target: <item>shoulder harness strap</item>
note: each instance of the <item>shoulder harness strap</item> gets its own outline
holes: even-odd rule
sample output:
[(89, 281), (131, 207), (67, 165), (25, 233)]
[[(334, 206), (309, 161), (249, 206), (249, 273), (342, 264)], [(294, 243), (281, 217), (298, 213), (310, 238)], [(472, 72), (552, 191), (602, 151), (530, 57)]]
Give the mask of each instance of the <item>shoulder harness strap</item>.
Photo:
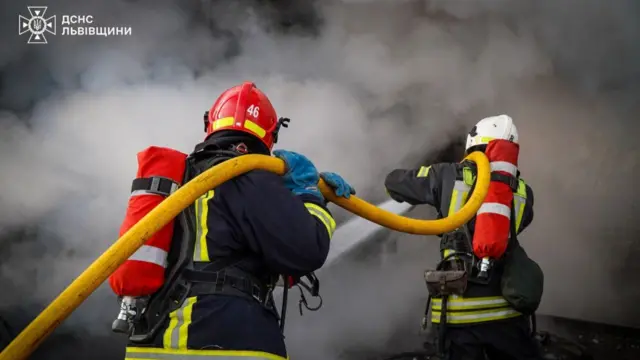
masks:
[(131, 196), (141, 195), (146, 194), (154, 194), (161, 195), (166, 197), (170, 195), (178, 189), (179, 185), (171, 179), (164, 177), (156, 176), (152, 176), (147, 178), (137, 178), (132, 181)]
[[(176, 219), (176, 224), (181, 230), (175, 235), (170, 253), (173, 260), (167, 269), (164, 284), (149, 300), (144, 316), (146, 323), (140, 328), (141, 332), (134, 331), (129, 338), (133, 343), (145, 343), (149, 341), (155, 336), (170, 313), (180, 307), (187, 297), (211, 292), (211, 284), (214, 291), (226, 285), (230, 285), (254, 298), (259, 295), (259, 300), (266, 299), (264, 286), (259, 287), (259, 294), (256, 289), (256, 282), (241, 278), (224, 274), (225, 270), (235, 265), (246, 258), (245, 254), (223, 258), (218, 258), (207, 264), (206, 271), (195, 270), (193, 255), (195, 240), (194, 207), (190, 206), (181, 212)], [(213, 166), (239, 154), (229, 151), (218, 150), (208, 151), (203, 149), (188, 156), (187, 165), (183, 179), (185, 183), (192, 179), (194, 161), (206, 151), (208, 156), (216, 156), (213, 162)], [(163, 178), (146, 178), (133, 184), (132, 189), (138, 191), (149, 191), (155, 193), (163, 193), (172, 191), (171, 184)]]

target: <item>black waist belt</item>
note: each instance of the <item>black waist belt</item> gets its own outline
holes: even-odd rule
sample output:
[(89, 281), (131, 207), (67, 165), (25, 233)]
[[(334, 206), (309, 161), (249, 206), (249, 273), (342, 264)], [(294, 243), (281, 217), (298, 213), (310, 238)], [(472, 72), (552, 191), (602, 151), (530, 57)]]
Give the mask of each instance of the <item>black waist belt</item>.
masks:
[(270, 289), (263, 282), (258, 281), (248, 274), (236, 274), (238, 271), (230, 273), (225, 270), (217, 272), (212, 272), (192, 270), (184, 270), (183, 276), (185, 280), (192, 283), (189, 293), (190, 296), (212, 295), (217, 294), (222, 295), (247, 296), (254, 299), (262, 304), (266, 304), (269, 299)]

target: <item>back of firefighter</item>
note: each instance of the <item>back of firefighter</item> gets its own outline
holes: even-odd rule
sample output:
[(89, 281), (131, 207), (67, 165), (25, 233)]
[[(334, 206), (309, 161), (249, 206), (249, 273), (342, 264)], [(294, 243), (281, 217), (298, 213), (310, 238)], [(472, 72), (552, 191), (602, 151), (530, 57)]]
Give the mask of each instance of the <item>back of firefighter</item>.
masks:
[[(273, 153), (285, 161), (288, 170), (283, 177), (269, 172), (256, 170), (237, 177), (204, 194), (187, 212), (191, 225), (182, 230), (185, 238), (192, 242), (189, 252), (193, 269), (184, 277), (194, 284), (179, 305), (164, 321), (161, 331), (147, 344), (128, 344), (125, 359), (288, 359), (283, 336), (270, 292), (279, 275), (298, 277), (317, 270), (325, 261), (336, 224), (317, 185), (320, 175), (340, 194), (348, 197), (354, 190), (337, 175), (332, 173), (319, 174), (307, 158), (297, 153), (279, 150)], [(190, 156), (185, 182), (213, 166), (234, 157), (252, 153), (270, 155), (280, 127), (275, 111), (265, 94), (252, 83), (247, 82), (224, 92), (205, 116), (206, 138)], [(176, 259), (178, 253), (169, 253)]]
[[(500, 283), (502, 270), (502, 265), (498, 261), (492, 270), (491, 277), (484, 283), (468, 282), (467, 287), (462, 296), (450, 295), (446, 303), (445, 325), (441, 324), (442, 298), (431, 298), (431, 321), (437, 331), (439, 342), (444, 349), (440, 349), (447, 360), (481, 360), (487, 358), (493, 360), (511, 359), (526, 360), (538, 358), (537, 346), (532, 338), (529, 317), (515, 311), (502, 296)], [(438, 218), (445, 217), (457, 211), (464, 205), (475, 180), (476, 168), (470, 161), (461, 163), (439, 163), (410, 170), (395, 170), (388, 174), (385, 183), (386, 190), (394, 200), (414, 205), (427, 204), (434, 206), (438, 213)], [(510, 116), (501, 115), (483, 119), (471, 130), (467, 137), (466, 154), (476, 151), (484, 151), (491, 140), (503, 139), (518, 143), (518, 133)], [(533, 221), (533, 192), (523, 179), (519, 179), (517, 189), (514, 193), (515, 228), (518, 234), (522, 231)], [(473, 239), (476, 221), (475, 217), (466, 225)], [(445, 257), (448, 245), (443, 243), (446, 236), (442, 236), (440, 256)]]

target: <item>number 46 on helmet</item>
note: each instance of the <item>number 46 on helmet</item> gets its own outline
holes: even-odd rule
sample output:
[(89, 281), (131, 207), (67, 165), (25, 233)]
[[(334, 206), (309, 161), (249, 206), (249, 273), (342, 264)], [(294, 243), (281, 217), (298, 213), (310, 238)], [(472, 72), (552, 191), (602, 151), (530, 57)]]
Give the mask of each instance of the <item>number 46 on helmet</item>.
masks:
[(278, 119), (274, 108), (267, 96), (252, 82), (245, 82), (241, 85), (235, 86), (223, 92), (210, 109), (204, 115), (204, 129), (207, 138), (217, 132), (228, 130), (243, 132), (256, 137), (271, 151), (278, 138), (278, 133), (281, 126), (288, 127), (289, 119), (285, 118)]

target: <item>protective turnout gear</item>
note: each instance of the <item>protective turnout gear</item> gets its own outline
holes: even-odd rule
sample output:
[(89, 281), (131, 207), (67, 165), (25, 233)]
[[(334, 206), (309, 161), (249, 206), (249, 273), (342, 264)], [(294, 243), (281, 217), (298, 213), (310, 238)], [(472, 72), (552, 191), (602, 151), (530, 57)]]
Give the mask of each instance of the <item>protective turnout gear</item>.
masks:
[(517, 144), (519, 140), (518, 132), (511, 117), (505, 114), (501, 115), (484, 118), (477, 123), (467, 135), (466, 146), (466, 152), (469, 153), (473, 151), (476, 147), (487, 145), (490, 141), (498, 139), (507, 140)]
[(492, 259), (500, 259), (506, 250), (509, 241), (513, 194), (518, 189), (517, 170), (517, 164), (519, 148), (518, 144), (505, 140), (492, 140), (487, 146), (485, 153), (490, 163), (491, 169), (491, 181), (487, 195), (477, 213), (475, 230), (473, 237), (473, 251), (476, 256), (481, 259), (480, 278), (487, 278)]
[[(439, 329), (439, 350), (445, 352), (449, 360), (475, 359), (471, 353), (480, 354), (490, 348), (496, 353), (520, 359), (533, 359), (537, 348), (530, 333), (523, 329), (529, 320), (503, 296), (501, 282), (507, 256), (502, 256), (513, 248), (519, 248), (515, 235), (525, 229), (533, 220), (533, 192), (517, 172), (517, 132), (510, 117), (502, 115), (481, 120), (470, 133), (467, 142), (467, 151), (487, 150), (492, 167), (492, 180), (489, 193), (476, 217), (459, 229), (442, 235), (440, 247), (442, 259), (435, 270), (424, 272), (430, 295), (423, 324), (426, 325), (429, 306), (431, 311), (430, 321)], [(427, 204), (436, 207), (440, 219), (460, 210), (473, 190), (476, 174), (475, 164), (466, 160), (462, 163), (441, 163), (412, 170), (394, 170), (385, 179), (385, 188), (392, 199), (414, 205)], [(482, 262), (479, 257), (495, 257), (495, 262), (491, 268), (487, 268), (487, 277), (482, 277)], [(497, 327), (500, 332), (514, 334), (510, 337), (497, 336)], [(514, 208), (503, 211), (510, 198)]]
[(340, 197), (348, 198), (352, 195), (356, 195), (355, 189), (339, 175), (335, 173), (331, 172), (321, 172), (319, 175), (334, 191), (335, 194)]
[[(414, 205), (429, 204), (437, 208), (439, 218), (445, 217), (457, 211), (464, 206), (475, 181), (475, 164), (468, 162), (460, 163), (441, 163), (413, 170), (394, 170), (386, 177), (385, 186), (393, 199)], [(446, 323), (456, 325), (468, 324), (505, 319), (519, 315), (501, 295), (500, 282), (500, 274), (493, 273), (488, 284), (469, 282), (463, 295), (451, 296), (448, 302)], [(531, 188), (520, 178), (515, 196), (515, 225), (518, 233), (524, 230), (533, 220), (533, 194)], [(472, 237), (465, 237), (465, 231), (460, 231), (450, 234), (442, 234), (441, 247), (442, 258), (455, 259), (454, 252), (471, 253), (473, 248), (467, 243)], [(441, 299), (435, 298), (432, 303), (432, 322), (440, 323)], [(475, 217), (466, 226), (470, 234), (474, 233), (476, 225)], [(477, 271), (477, 269), (466, 268), (463, 264), (463, 270)], [(501, 265), (493, 270), (499, 272)]]
[(235, 86), (223, 92), (213, 105), (209, 111), (205, 113), (204, 120), (207, 137), (215, 133), (226, 130), (230, 130), (237, 131), (249, 134), (257, 138), (271, 151), (273, 145), (277, 140), (277, 134), (279, 127), (282, 123), (278, 121), (275, 110), (266, 95), (256, 87), (254, 83), (250, 82), (245, 82), (241, 85)]
[(320, 178), (317, 169), (310, 160), (303, 155), (291, 151), (283, 150), (274, 150), (273, 155), (283, 160), (286, 165), (286, 173), (282, 176), (285, 186), (292, 191), (295, 195), (308, 194), (314, 196), (324, 201), (324, 197), (317, 187)]
[[(187, 155), (179, 151), (168, 148), (151, 146), (137, 154), (138, 168), (136, 177), (132, 184), (131, 193), (125, 217), (121, 226), (119, 234), (121, 236), (172, 193), (182, 184)], [(152, 236), (126, 261), (109, 277), (109, 283), (113, 291), (119, 296), (137, 297), (150, 295), (157, 291), (164, 283), (167, 258), (173, 236), (174, 224), (173, 220)]]
[[(298, 278), (308, 275), (322, 266), (328, 254), (330, 242), (336, 224), (322, 197), (311, 191), (293, 191), (285, 186), (280, 176), (265, 171), (255, 170), (235, 178), (206, 193), (180, 215), (177, 222), (166, 274), (167, 281), (159, 291), (152, 295), (142, 318), (134, 327), (127, 350), (127, 358), (163, 359), (286, 359), (287, 353), (278, 313), (271, 294), (278, 278)], [(188, 181), (214, 166), (235, 156), (242, 156), (235, 145), (228, 147), (227, 139), (210, 137), (188, 157), (184, 181)], [(309, 171), (309, 161), (300, 156), (288, 156), (295, 159), (293, 169), (302, 169), (302, 176), (292, 176), (292, 184), (317, 184), (317, 172)]]

